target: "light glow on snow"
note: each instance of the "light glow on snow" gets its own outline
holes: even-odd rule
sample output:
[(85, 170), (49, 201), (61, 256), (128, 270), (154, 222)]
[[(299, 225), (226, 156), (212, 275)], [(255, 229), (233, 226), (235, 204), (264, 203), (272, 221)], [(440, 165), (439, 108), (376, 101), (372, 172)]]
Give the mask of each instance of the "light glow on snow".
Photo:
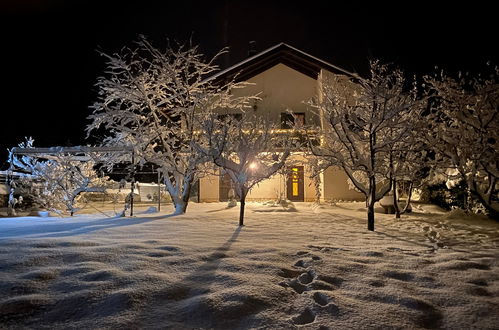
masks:
[(445, 212), (433, 206), (414, 204), (414, 214), (404, 215), (402, 221), (382, 213), (377, 213), (378, 223), (375, 233), (365, 230), (365, 202), (315, 206), (309, 203), (296, 203), (296, 207), (286, 209), (274, 203), (248, 202), (246, 227), (238, 227), (238, 208), (227, 208), (226, 203), (191, 203), (186, 214), (173, 216), (137, 207), (135, 217), (106, 217), (102, 213), (87, 215), (79, 214), (72, 218), (0, 218), (0, 323), (7, 328), (196, 328), (245, 329), (254, 328), (289, 329), (304, 325), (320, 328), (358, 329), (375, 328), (443, 328), (448, 329), (467, 328), (492, 329), (499, 323), (497, 311), (499, 259), (499, 224), (476, 217), (470, 218), (463, 214)]

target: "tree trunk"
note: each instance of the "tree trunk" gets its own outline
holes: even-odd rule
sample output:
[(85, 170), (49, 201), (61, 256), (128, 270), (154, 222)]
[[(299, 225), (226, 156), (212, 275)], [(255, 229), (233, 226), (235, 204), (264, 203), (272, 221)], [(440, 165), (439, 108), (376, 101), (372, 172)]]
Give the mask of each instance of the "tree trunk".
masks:
[[(12, 180), (11, 178), (9, 183), (10, 187), (9, 197), (8, 204), (8, 216), (17, 216), (17, 214), (15, 210), (15, 204), (17, 204), (17, 201), (14, 196), (14, 187), (12, 184)], [(12, 167), (12, 163), (11, 161), (11, 165)]]
[(70, 202), (70, 207), (68, 207), (69, 212), (70, 210), (70, 215), (71, 217), (74, 216), (74, 209), (76, 196), (74, 195), (73, 195)]
[(186, 213), (190, 197), (191, 190), (192, 186), (192, 183), (189, 179), (189, 182), (187, 182), (182, 195), (182, 201), (183, 203), (182, 214)]
[(370, 165), (369, 186), (368, 209), (368, 231), (374, 231), (374, 205), (376, 201), (376, 186), (375, 169), (376, 161), (375, 157), (376, 157), (374, 146), (376, 145), (376, 132), (372, 130), (371, 124), (369, 130), (370, 131), (369, 138), (369, 145)]
[(478, 190), (474, 190), (473, 187), (470, 191), (472, 195), (473, 196), (478, 199), (478, 200), (485, 208), (488, 211), (489, 215), (492, 219), (499, 220), (499, 210), (495, 209), (492, 204), (492, 203), (487, 202), (489, 201), (483, 197)]
[(175, 214), (184, 214), (186, 211), (188, 204), (182, 200), (175, 203)]
[(242, 188), (241, 190), (240, 203), (240, 211), (239, 222), (239, 226), (244, 226), (244, 218), (245, 204), (245, 200), (248, 192), (246, 189)]
[(406, 204), (404, 207), (404, 208), (401, 213), (403, 214), (410, 210), (411, 204), (410, 206), (412, 194), (413, 188), (413, 182), (411, 181), (409, 188), (408, 195), (407, 199)]
[(397, 181), (394, 177), (392, 182), (393, 186), (392, 185), (393, 193), (393, 203), (395, 214), (395, 218), (400, 218), (400, 213), (401, 215), (400, 209), (398, 203), (397, 185)]
[(374, 205), (369, 205), (368, 208), (367, 217), (368, 215), (368, 230), (370, 231), (374, 231)]
[(175, 206), (175, 214), (185, 214), (188, 206), (190, 195), (190, 189), (189, 187), (189, 192), (184, 192), (181, 197), (182, 198), (178, 198), (176, 202), (174, 202)]
[[(488, 212), (490, 217), (496, 220), (499, 220), (499, 208), (494, 207), (491, 197), (496, 184), (496, 180), (495, 177), (489, 176), (489, 187), (484, 194), (481, 192), (477, 183), (474, 179), (474, 175), (470, 175), (465, 181), (468, 188), (468, 192), (482, 204)], [(462, 174), (465, 179), (467, 177)]]
[(239, 222), (239, 226), (244, 226), (244, 219), (245, 201), (245, 197), (244, 197), (240, 199), (240, 211)]
[(14, 208), (9, 206), (7, 214), (9, 217), (13, 217), (17, 216), (17, 214)]
[[(192, 180), (186, 176), (183, 183), (183, 189), (180, 193), (177, 191), (170, 191), (170, 187), (169, 185), (166, 186), (168, 191), (169, 192), (175, 207), (175, 214), (182, 214), (186, 213), (189, 201), (191, 190), (192, 184)], [(180, 187), (175, 188), (180, 190)], [(175, 189), (174, 187), (171, 189)]]
[(376, 199), (376, 182), (374, 176), (373, 176), (369, 178), (370, 182), (368, 201), (368, 213), (367, 211), (368, 219), (368, 230), (370, 231), (374, 231), (374, 206)]

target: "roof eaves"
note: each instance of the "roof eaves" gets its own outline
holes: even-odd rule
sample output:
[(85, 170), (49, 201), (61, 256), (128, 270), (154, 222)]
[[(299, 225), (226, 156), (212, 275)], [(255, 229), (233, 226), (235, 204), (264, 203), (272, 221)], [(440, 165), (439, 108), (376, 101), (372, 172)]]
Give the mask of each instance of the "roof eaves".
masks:
[(282, 42), (265, 50), (250, 57), (249, 57), (242, 61), (215, 74), (205, 79), (204, 82), (214, 80), (230, 72), (237, 71), (238, 68), (242, 67), (247, 64), (250, 63), (256, 59), (265, 55), (281, 47), (287, 48), (299, 54), (309, 58), (327, 68), (328, 67), (332, 68), (338, 71), (355, 78), (360, 78), (357, 74), (350, 72), (332, 64), (318, 58), (285, 43)]
[(322, 64), (327, 67), (331, 67), (341, 72), (354, 77), (358, 76), (354, 73), (348, 71), (330, 63), (323, 60), (307, 53), (289, 45), (285, 43), (280, 43), (282, 44), (289, 48), (293, 50)]
[(213, 80), (229, 72), (236, 70), (237, 68), (242, 66), (252, 61), (257, 58), (270, 52), (286, 44), (282, 42), (265, 50), (250, 57), (249, 57), (242, 61), (219, 72), (205, 79), (205, 81)]

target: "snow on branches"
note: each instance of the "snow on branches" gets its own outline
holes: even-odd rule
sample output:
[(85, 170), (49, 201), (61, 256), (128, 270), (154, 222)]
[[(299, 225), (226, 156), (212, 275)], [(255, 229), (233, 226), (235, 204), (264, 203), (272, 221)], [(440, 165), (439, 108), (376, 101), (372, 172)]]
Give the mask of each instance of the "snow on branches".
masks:
[(405, 79), (402, 72), (373, 60), (371, 64), (370, 77), (366, 79), (322, 73), (319, 79), (320, 85), (317, 106), (320, 115), (323, 119), (322, 142), (319, 146), (310, 145), (312, 153), (318, 157), (321, 167), (338, 166), (344, 170), (355, 187), (365, 195), (368, 209), (368, 230), (374, 230), (374, 203), (383, 197), (391, 188), (393, 170), (390, 169), (392, 151), (404, 149), (403, 141), (408, 141), (414, 127), (414, 122), (418, 115), (420, 101), (416, 99), (415, 90), (405, 91)]
[(240, 212), (239, 225), (244, 225), (244, 212), (246, 196), (253, 187), (262, 181), (269, 178), (282, 169), (288, 159), (292, 142), (288, 135), (280, 133), (278, 127), (267, 118), (244, 112), (236, 113), (221, 113), (215, 111), (206, 115), (200, 125), (203, 139), (198, 147), (199, 152), (204, 155), (229, 175), (234, 185), (235, 191), (240, 201)]
[(93, 106), (92, 123), (86, 128), (89, 133), (99, 128), (104, 128), (106, 137), (102, 142), (106, 145), (124, 144), (133, 147), (138, 163), (151, 163), (157, 165), (161, 172), (167, 189), (175, 205), (175, 213), (184, 213), (187, 207), (192, 185), (202, 173), (202, 165), (208, 160), (204, 154), (195, 151), (200, 136), (197, 125), (199, 115), (216, 108), (238, 109), (247, 106), (247, 98), (237, 98), (230, 95), (231, 90), (245, 85), (230, 82), (222, 86), (213, 84), (207, 77), (219, 68), (213, 62), (223, 51), (206, 63), (196, 47), (179, 46), (175, 48), (158, 49), (142, 36), (136, 43), (136, 48), (126, 48), (119, 54), (110, 55), (101, 53), (107, 60), (107, 68), (104, 76), (98, 78), (96, 85), (99, 91), (99, 97)]
[[(19, 193), (20, 197), (25, 196), (25, 200), (29, 200), (39, 207), (58, 213), (66, 211), (73, 215), (78, 209), (78, 204), (82, 199), (81, 193), (86, 192), (103, 192), (106, 182), (106, 178), (99, 177), (94, 169), (95, 162), (86, 160), (82, 161), (76, 160), (73, 156), (61, 153), (56, 155), (44, 155), (34, 156), (24, 155), (20, 156), (15, 154), (10, 150), (9, 160), (12, 169), (14, 169), (18, 172), (19, 178), (11, 183), (11, 191), (9, 203), (12, 209), (15, 206), (14, 193)], [(29, 138), (18, 146), (21, 148), (33, 148), (33, 139)]]
[(432, 97), (431, 110), (428, 119), (429, 128), (425, 132), (425, 137), (436, 154), (437, 159), (452, 177), (455, 182), (456, 177), (465, 182), (471, 196), (480, 202), (486, 209), (492, 217), (499, 218), (499, 113), (498, 109), (499, 101), (498, 68), (487, 78), (478, 77), (474, 78), (463, 75), (456, 79), (445, 74), (430, 76), (425, 76), (426, 90), (427, 94)]

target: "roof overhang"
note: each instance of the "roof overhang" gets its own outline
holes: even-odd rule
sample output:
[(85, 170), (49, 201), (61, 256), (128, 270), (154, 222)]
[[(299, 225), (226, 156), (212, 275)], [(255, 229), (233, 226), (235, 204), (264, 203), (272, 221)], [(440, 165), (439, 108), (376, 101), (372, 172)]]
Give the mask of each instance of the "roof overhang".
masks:
[(245, 81), (265, 71), (278, 64), (283, 64), (311, 78), (316, 79), (321, 70), (324, 69), (333, 73), (344, 74), (355, 78), (357, 75), (304, 52), (285, 43), (280, 43), (240, 62), (208, 78), (207, 80), (214, 80), (220, 82), (232, 80), (239, 81)]

